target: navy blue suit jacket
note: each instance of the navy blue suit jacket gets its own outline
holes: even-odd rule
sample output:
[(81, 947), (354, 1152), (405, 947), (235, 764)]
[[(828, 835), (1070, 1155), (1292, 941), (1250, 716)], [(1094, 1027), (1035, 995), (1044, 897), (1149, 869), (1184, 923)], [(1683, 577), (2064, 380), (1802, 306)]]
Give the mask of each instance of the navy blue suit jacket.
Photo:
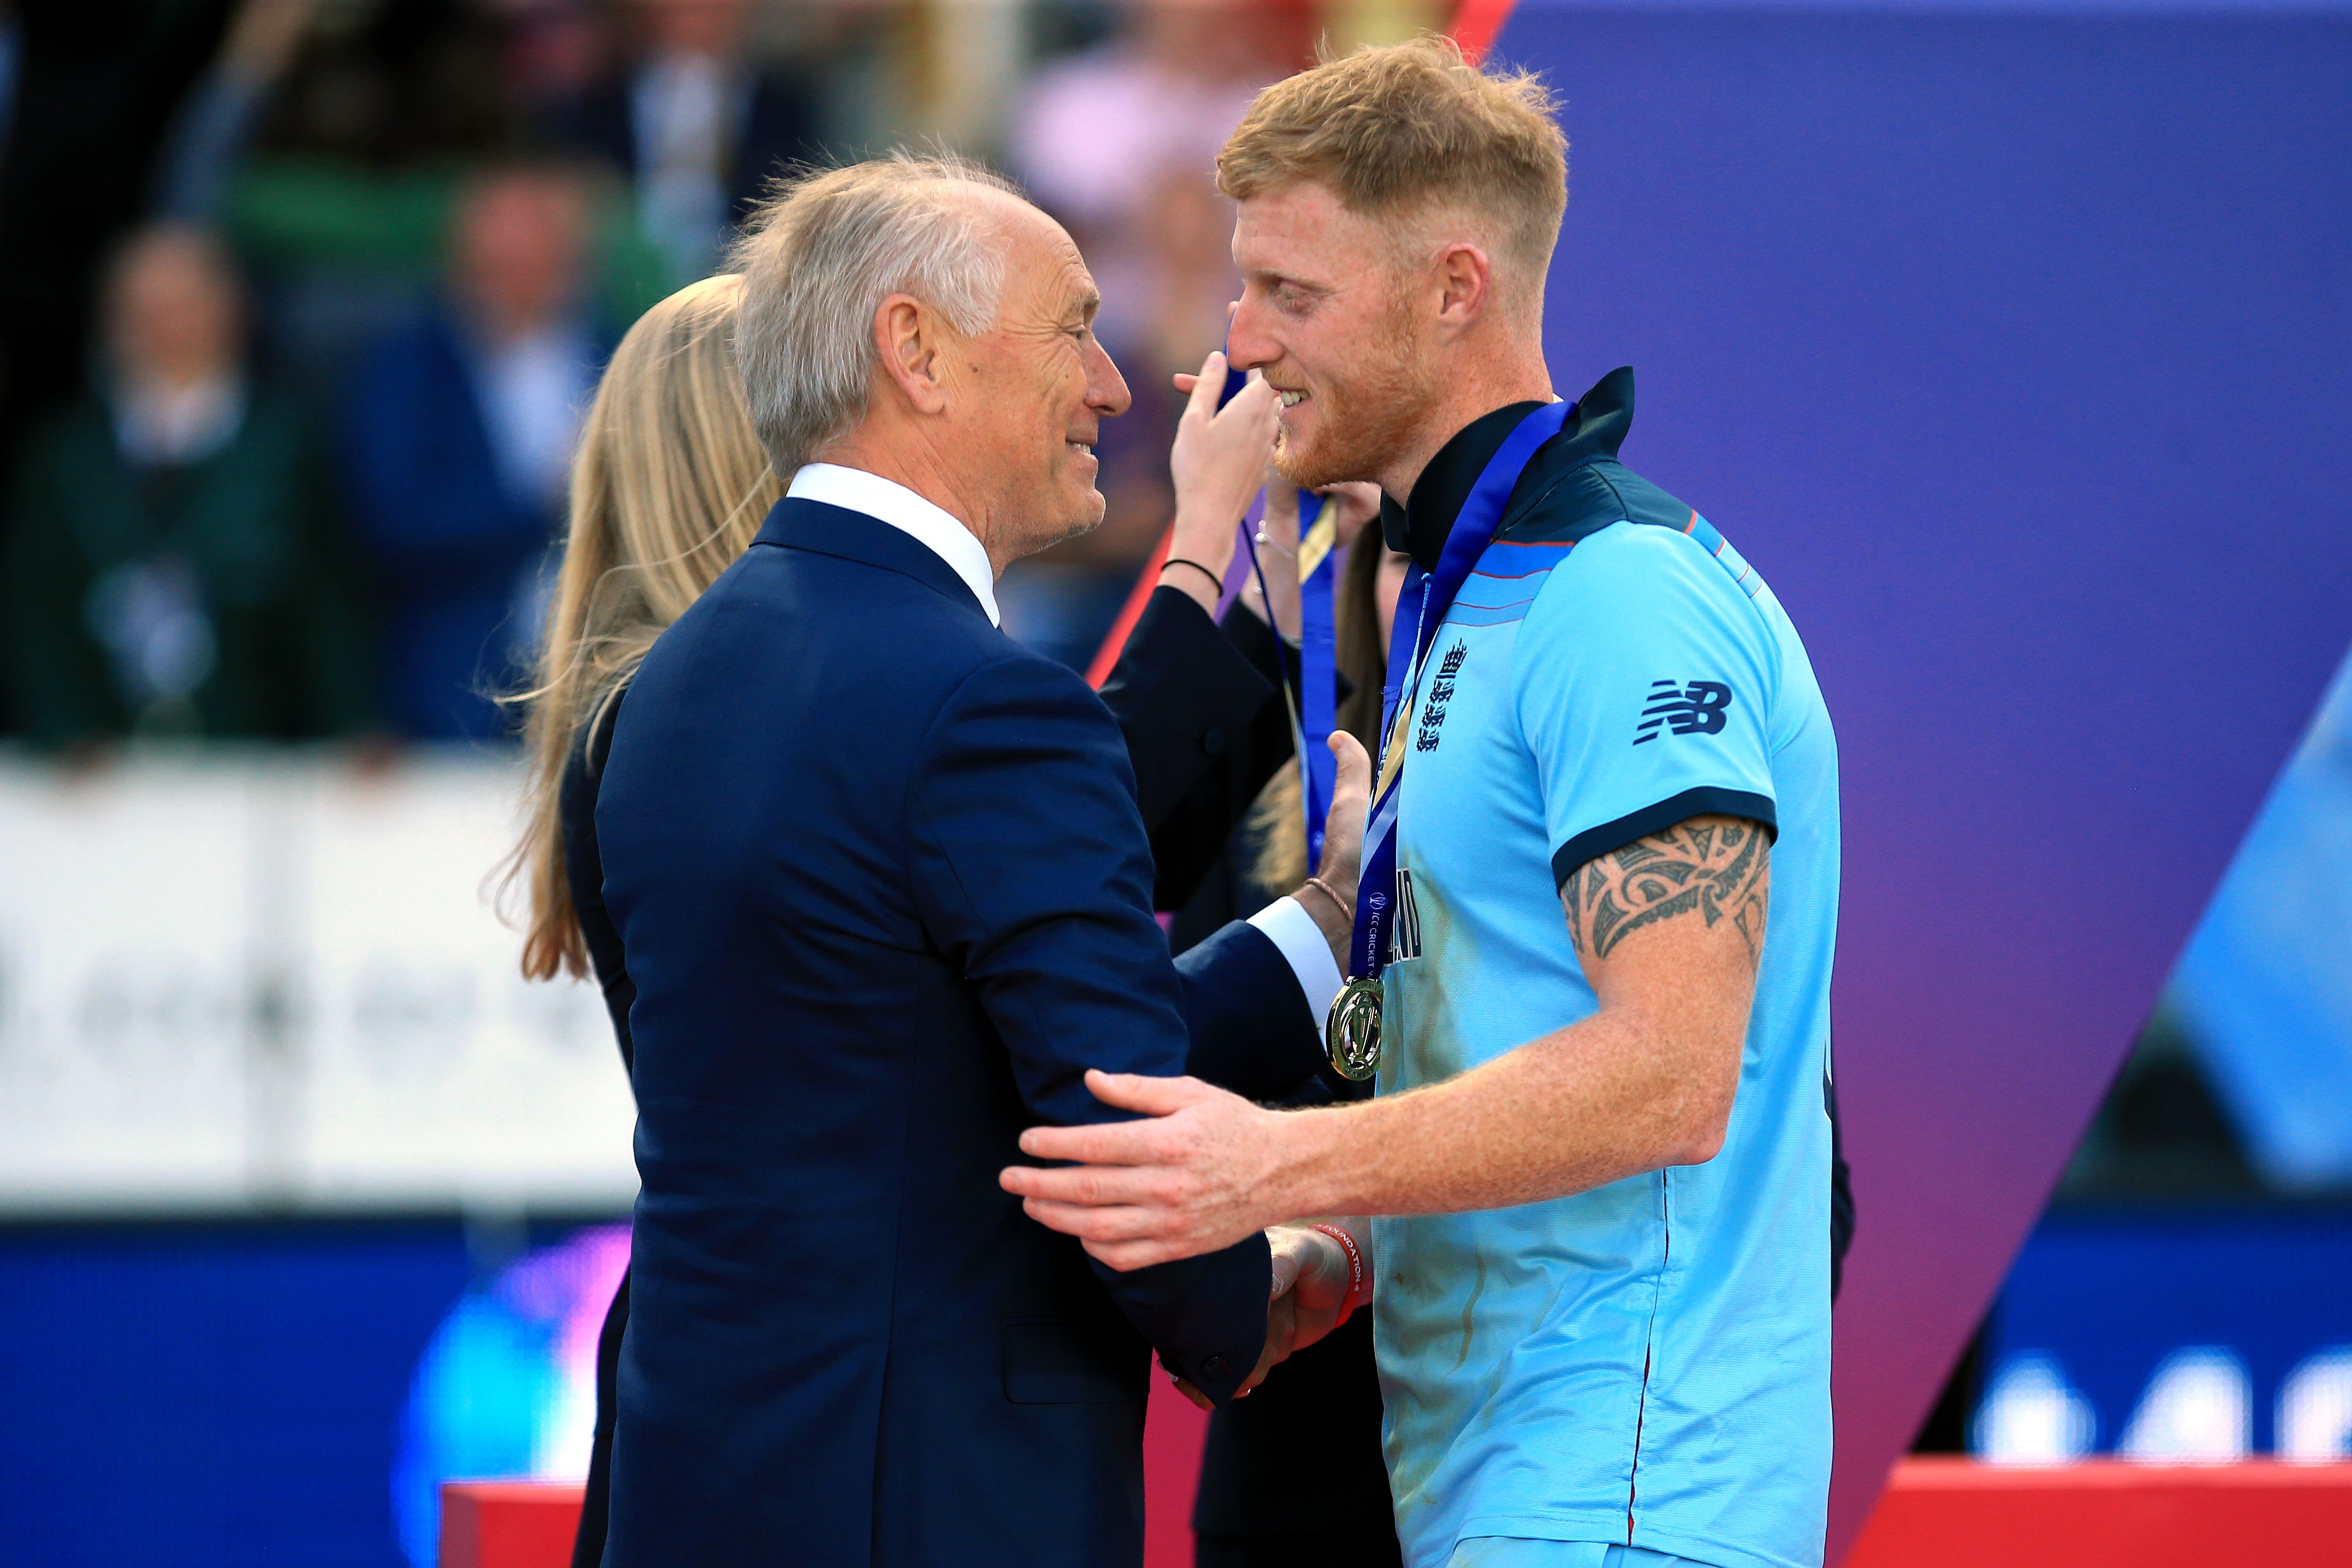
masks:
[[(1232, 1396), (1262, 1348), (1268, 1270), (1261, 1238), (1205, 1257), (1120, 1276), (1026, 1218), (996, 1181), (1025, 1124), (1112, 1120), (1081, 1082), (1085, 1067), (1173, 1075), (1188, 1060), (1181, 983), (1150, 910), (1152, 866), (1119, 730), (1081, 680), (996, 632), (960, 578), (923, 545), (877, 519), (814, 502), (784, 500), (751, 548), (655, 645), (620, 715), (595, 810), (605, 897), (628, 956), (641, 1181), (614, 1458), (608, 1567), (780, 1563), (1104, 1568), (1141, 1558), (1140, 1439), (1150, 1352), (1221, 1399)], [(1271, 948), (1252, 932), (1225, 945), (1238, 974)]]

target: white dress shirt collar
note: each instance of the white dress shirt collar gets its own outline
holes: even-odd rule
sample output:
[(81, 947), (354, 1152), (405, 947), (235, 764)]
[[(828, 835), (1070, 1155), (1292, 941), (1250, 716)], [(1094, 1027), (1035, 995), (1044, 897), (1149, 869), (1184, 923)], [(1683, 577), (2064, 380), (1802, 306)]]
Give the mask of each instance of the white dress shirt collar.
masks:
[(993, 591), (993, 575), (984, 546), (953, 516), (904, 486), (863, 470), (820, 462), (802, 466), (792, 478), (786, 496), (831, 505), (875, 517), (907, 533), (939, 555), (966, 583), (994, 626), (1002, 623)]

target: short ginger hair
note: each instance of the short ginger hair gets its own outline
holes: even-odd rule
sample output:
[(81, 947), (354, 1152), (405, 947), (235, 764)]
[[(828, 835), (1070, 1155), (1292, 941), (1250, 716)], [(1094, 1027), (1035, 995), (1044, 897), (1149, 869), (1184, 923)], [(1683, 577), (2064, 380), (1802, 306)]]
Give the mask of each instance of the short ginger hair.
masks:
[(1568, 143), (1556, 120), (1557, 99), (1537, 75), (1522, 70), (1489, 73), (1469, 63), (1451, 38), (1428, 37), (1328, 60), (1262, 90), (1217, 158), (1218, 183), (1236, 202), (1305, 180), (1324, 183), (1352, 213), (1373, 217), (1412, 217), (1439, 208), (1469, 213), (1501, 224), (1497, 239), (1539, 288), (1567, 204)]

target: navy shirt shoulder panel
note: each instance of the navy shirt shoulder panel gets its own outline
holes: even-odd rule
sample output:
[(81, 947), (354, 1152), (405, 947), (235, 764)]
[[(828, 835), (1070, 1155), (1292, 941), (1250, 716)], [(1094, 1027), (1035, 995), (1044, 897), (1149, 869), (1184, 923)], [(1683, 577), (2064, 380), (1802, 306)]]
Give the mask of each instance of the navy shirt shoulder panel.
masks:
[(1611, 458), (1586, 461), (1550, 474), (1540, 489), (1517, 492), (1496, 537), (1515, 543), (1576, 543), (1619, 520), (1686, 530), (1696, 512), (1678, 498)]

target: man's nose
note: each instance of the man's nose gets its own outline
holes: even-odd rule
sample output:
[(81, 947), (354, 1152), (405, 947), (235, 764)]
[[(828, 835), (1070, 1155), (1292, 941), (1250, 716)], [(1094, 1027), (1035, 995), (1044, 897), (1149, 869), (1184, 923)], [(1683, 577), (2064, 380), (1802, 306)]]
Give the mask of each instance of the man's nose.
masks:
[(1281, 346), (1265, 328), (1265, 314), (1263, 303), (1254, 298), (1254, 291), (1245, 287), (1231, 316), (1226, 353), (1233, 371), (1245, 371), (1272, 364), (1282, 357)]
[(1100, 417), (1115, 417), (1126, 412), (1132, 404), (1131, 393), (1119, 371), (1097, 339), (1089, 334), (1087, 340), (1089, 351), (1087, 406)]

